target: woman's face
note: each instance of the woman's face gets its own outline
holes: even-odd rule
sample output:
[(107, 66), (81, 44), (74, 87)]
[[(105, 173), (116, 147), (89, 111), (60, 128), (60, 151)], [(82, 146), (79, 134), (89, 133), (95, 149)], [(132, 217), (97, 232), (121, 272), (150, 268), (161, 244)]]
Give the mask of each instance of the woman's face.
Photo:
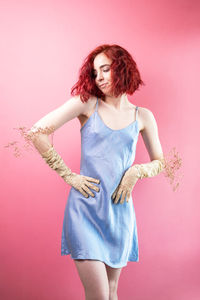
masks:
[(104, 53), (99, 53), (95, 58), (93, 64), (93, 73), (95, 78), (95, 82), (98, 88), (105, 94), (109, 94), (111, 90), (111, 85), (112, 81), (111, 76), (111, 68), (110, 66), (112, 62), (112, 60), (107, 57)]

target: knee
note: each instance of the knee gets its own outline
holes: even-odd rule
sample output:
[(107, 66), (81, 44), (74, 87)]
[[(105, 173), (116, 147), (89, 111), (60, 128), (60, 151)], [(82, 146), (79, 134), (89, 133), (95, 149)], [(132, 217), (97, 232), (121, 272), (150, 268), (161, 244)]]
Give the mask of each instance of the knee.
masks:
[(85, 291), (85, 299), (88, 300), (109, 300), (110, 298), (108, 294), (104, 292), (91, 292)]

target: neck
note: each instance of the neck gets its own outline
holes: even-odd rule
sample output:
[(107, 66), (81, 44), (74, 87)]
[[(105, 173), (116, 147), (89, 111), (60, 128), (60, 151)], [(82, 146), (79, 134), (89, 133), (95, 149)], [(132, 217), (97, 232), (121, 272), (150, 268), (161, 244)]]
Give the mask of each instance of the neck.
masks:
[(105, 101), (104, 102), (108, 104), (110, 106), (111, 106), (117, 110), (121, 110), (122, 109), (126, 106), (127, 106), (127, 105), (129, 101), (126, 93), (125, 93), (117, 97), (115, 97), (110, 95), (106, 95), (105, 97)]

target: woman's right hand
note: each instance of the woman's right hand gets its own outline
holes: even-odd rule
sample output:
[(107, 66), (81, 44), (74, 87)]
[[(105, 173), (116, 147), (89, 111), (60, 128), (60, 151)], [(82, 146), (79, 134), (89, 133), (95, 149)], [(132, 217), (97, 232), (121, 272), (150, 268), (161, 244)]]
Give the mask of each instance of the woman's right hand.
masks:
[(99, 184), (101, 180), (90, 177), (75, 173), (71, 173), (73, 174), (68, 175), (65, 179), (66, 182), (77, 190), (84, 196), (87, 198), (89, 197), (88, 194), (93, 197), (96, 196), (90, 191), (89, 187), (97, 192), (99, 192), (100, 188), (96, 186), (89, 182), (93, 182)]

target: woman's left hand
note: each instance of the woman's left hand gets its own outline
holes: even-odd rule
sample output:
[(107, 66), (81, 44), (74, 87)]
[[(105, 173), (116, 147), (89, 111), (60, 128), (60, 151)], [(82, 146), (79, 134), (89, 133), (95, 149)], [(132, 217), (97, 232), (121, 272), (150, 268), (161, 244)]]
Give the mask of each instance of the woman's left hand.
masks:
[[(114, 204), (117, 204), (120, 198), (120, 197), (122, 193), (121, 201), (120, 199), (120, 204), (123, 204), (126, 197), (126, 202), (128, 202), (131, 194), (132, 190), (136, 183), (139, 178), (138, 174), (138, 170), (132, 166), (125, 172), (120, 182), (112, 196), (111, 195), (112, 200), (114, 200)], [(115, 198), (115, 200), (113, 199)]]

